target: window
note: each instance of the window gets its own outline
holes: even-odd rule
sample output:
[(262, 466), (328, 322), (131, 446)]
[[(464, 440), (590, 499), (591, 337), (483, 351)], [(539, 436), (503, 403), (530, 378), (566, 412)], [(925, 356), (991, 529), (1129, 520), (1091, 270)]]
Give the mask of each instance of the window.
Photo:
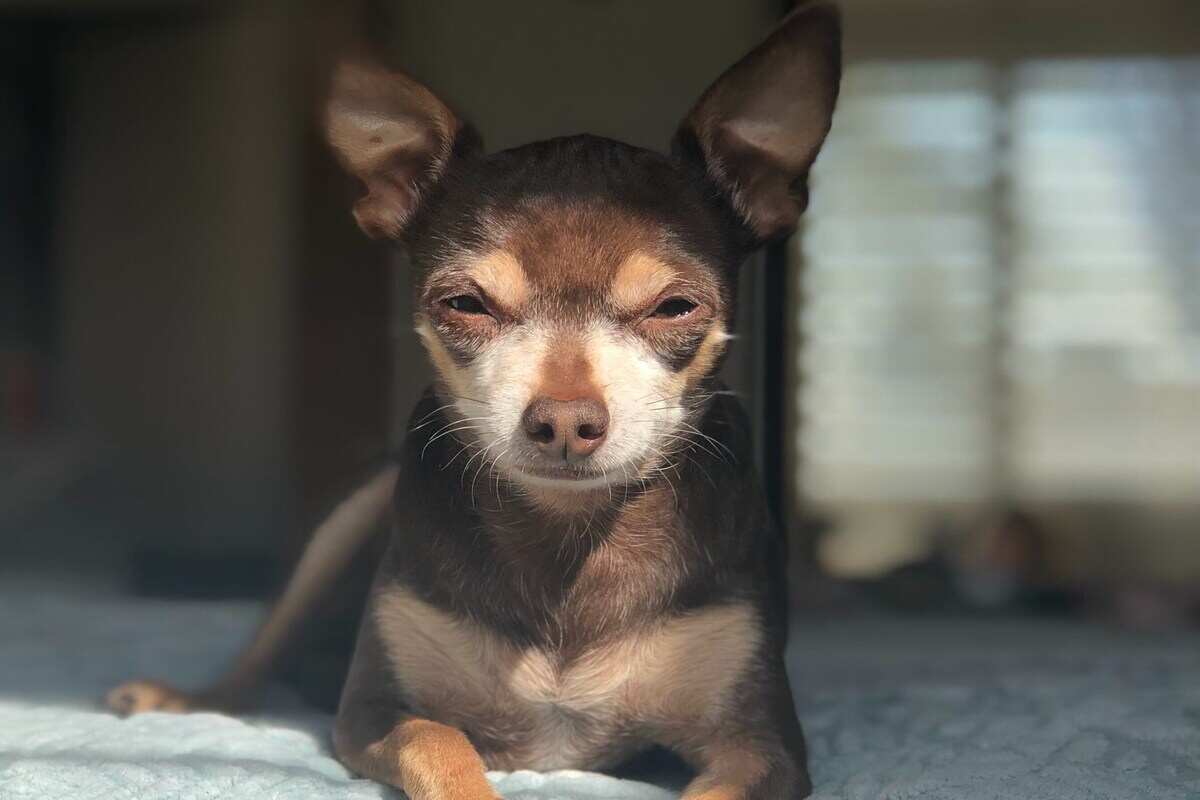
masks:
[(803, 247), (799, 328), (798, 456), (800, 496), (822, 508), (844, 511), (882, 504), (912, 508), (946, 507), (998, 499), (1067, 502), (1102, 496), (1131, 502), (1182, 501), (1200, 492), (1200, 90), (1200, 59), (1103, 59), (995, 64), (979, 61), (896, 61), (859, 64), (848, 70), (835, 130), (814, 174), (814, 197)]

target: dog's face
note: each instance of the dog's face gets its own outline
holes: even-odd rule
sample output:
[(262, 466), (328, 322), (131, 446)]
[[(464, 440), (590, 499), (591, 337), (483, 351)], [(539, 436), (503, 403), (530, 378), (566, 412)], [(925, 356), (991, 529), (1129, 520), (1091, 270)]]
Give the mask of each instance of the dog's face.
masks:
[(731, 224), (717, 204), (705, 200), (701, 186), (665, 157), (594, 137), (577, 137), (533, 145), (452, 165), (412, 223), (410, 250), (419, 272), (416, 284), (417, 328), (462, 423), (482, 447), (477, 460), (492, 459), (505, 474), (533, 487), (596, 487), (637, 478), (680, 443), (688, 415), (706, 395), (704, 382), (717, 365), (728, 338), (731, 268), (739, 257), (726, 233)]
[(405, 76), (356, 65), (339, 69), (327, 118), (329, 137), (343, 163), (370, 191), (354, 208), (359, 224), (370, 235), (395, 239), (407, 248), (415, 269), (416, 329), (431, 356), (453, 424), (444, 433), (463, 440), (476, 458), (525, 487), (556, 490), (590, 489), (642, 479), (694, 440), (693, 417), (704, 407), (729, 337), (737, 269), (752, 248), (792, 230), (806, 202), (806, 176), (829, 128), (840, 74), (837, 15), (828, 5), (807, 5), (794, 12), (762, 45), (728, 71), (705, 93), (678, 130), (671, 157), (595, 137), (571, 136), (485, 156), (473, 131), (426, 89)]

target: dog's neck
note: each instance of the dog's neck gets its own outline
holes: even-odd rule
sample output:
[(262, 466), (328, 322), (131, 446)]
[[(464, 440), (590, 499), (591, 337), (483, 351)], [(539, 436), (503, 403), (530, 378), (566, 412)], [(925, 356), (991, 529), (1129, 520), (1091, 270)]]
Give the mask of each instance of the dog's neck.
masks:
[[(412, 436), (406, 448), (410, 467), (424, 475), (413, 490), (438, 500), (425, 506), (449, 510), (437, 519), (407, 521), (405, 517), (423, 498), (398, 498), (397, 566), (428, 600), (531, 641), (566, 643), (576, 636), (585, 641), (653, 619), (665, 609), (690, 607), (714, 592), (727, 591), (720, 578), (729, 566), (745, 560), (743, 526), (768, 524), (749, 511), (761, 507), (743, 419), (726, 398), (716, 398), (696, 422), (697, 428), (720, 444), (695, 448), (673, 465), (642, 480), (599, 490), (574, 491), (550, 507), (517, 483), (497, 475), (474, 476), (475, 464), (463, 471), (464, 456), (454, 457), (464, 447), (449, 436), (430, 442), (431, 434)], [(423, 405), (426, 413), (440, 404), (430, 396)]]

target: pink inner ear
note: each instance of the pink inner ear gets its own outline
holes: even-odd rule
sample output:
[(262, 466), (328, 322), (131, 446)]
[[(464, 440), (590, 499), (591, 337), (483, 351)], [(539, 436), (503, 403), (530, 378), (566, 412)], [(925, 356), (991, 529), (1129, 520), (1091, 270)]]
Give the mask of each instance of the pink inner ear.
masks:
[(761, 44), (721, 76), (702, 96), (683, 124), (677, 142), (686, 156), (695, 153), (689, 142), (697, 144), (707, 172), (726, 193), (737, 212), (761, 241), (793, 230), (807, 202), (807, 173), (828, 133), (840, 81), (840, 23), (837, 9), (823, 2), (803, 3)]
[[(726, 185), (736, 211), (759, 239), (765, 241), (792, 232), (807, 205), (807, 189), (804, 179), (809, 165), (808, 158), (797, 156), (802, 150), (778, 146), (781, 142), (788, 143), (797, 136), (794, 131), (770, 124), (755, 124), (742, 121), (743, 125), (731, 122), (718, 125), (710, 147), (720, 154), (722, 174), (715, 176)], [(790, 156), (796, 160), (790, 163), (784, 160)]]
[(404, 117), (398, 118), (360, 111), (331, 109), (329, 129), (329, 140), (343, 157), (349, 170), (364, 179), (388, 160), (403, 152), (427, 152), (433, 149), (432, 135), (428, 126), (422, 126), (415, 120)]
[(802, 168), (807, 166), (807, 153), (805, 149), (811, 137), (794, 126), (786, 126), (770, 121), (750, 119), (735, 119), (721, 125), (727, 135), (764, 154), (789, 168)]
[(438, 178), (454, 152), (455, 141), (464, 127), (447, 106), (422, 85), (404, 75), (369, 65), (346, 63), (336, 70), (325, 118), (327, 137), (345, 169), (366, 184), (367, 194), (355, 204), (354, 215), (361, 228), (372, 237), (398, 237), (412, 215), (423, 191)]
[(379, 179), (366, 181), (368, 194), (354, 203), (353, 214), (360, 228), (371, 238), (395, 238), (400, 235), (416, 204), (416, 191), (405, 184)]
[(387, 117), (369, 112), (343, 111), (330, 116), (329, 135), (348, 169), (365, 183), (369, 193), (355, 203), (354, 215), (361, 229), (372, 238), (397, 238), (415, 209), (420, 193), (420, 182), (436, 169), (438, 158), (444, 158), (435, 130), (412, 117)]

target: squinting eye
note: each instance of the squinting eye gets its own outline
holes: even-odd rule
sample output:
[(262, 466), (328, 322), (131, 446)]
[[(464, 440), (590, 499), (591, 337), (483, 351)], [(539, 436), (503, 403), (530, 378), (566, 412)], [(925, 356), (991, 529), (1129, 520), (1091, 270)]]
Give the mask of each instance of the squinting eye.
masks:
[(479, 315), (487, 315), (488, 311), (480, 299), (470, 295), (459, 295), (441, 301), (451, 309), (461, 313)]
[(652, 315), (655, 318), (660, 318), (664, 319), (677, 318), (685, 316), (697, 308), (697, 304), (685, 298), (679, 297), (673, 297), (665, 300), (655, 309)]

